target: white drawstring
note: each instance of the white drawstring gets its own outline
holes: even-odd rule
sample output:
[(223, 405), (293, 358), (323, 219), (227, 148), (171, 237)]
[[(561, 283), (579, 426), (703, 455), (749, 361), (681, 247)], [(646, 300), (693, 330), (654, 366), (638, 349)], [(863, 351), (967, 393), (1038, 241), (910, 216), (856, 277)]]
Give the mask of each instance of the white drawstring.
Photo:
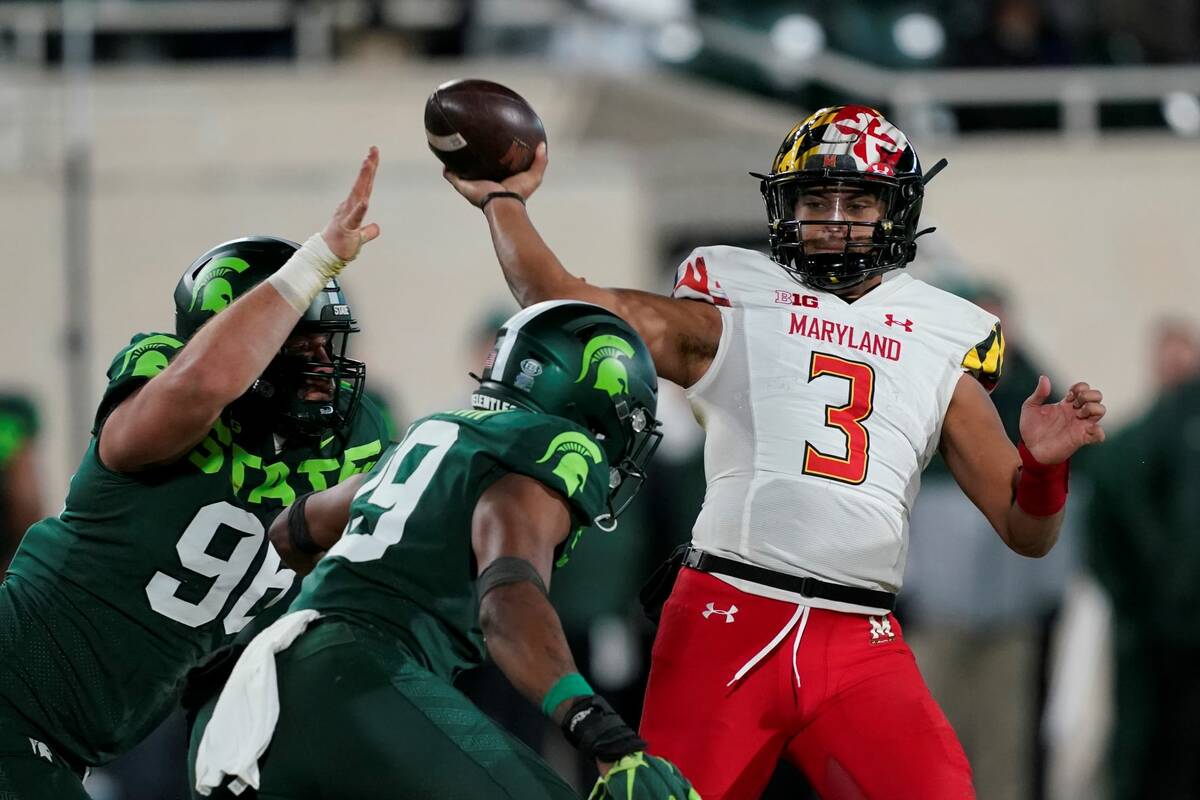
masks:
[(798, 672), (797, 659), (798, 648), (809, 618), (810, 607), (805, 606), (799, 623), (793, 645), (792, 662), (793, 670), (796, 680), (797, 689), (801, 686), (800, 677)]
[[(806, 623), (808, 616), (808, 607), (798, 605), (796, 611), (786, 624), (764, 648), (738, 670), (734, 676), (725, 686), (729, 687), (738, 681), (763, 659), (773, 651), (802, 617)], [(803, 630), (803, 622), (800, 629)], [(798, 637), (796, 646), (798, 648)]]

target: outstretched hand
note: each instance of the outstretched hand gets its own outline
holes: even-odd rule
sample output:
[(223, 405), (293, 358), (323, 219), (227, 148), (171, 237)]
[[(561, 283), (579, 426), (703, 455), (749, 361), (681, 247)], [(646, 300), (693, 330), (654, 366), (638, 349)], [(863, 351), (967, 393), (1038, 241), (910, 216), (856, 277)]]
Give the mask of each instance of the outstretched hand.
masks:
[(604, 770), (589, 795), (588, 800), (702, 800), (700, 795), (674, 764), (667, 760), (639, 750), (622, 758)]
[(511, 176), (500, 182), (485, 180), (466, 180), (443, 168), (443, 177), (463, 196), (473, 205), (478, 207), (485, 196), (493, 192), (509, 191), (516, 193), (527, 200), (541, 185), (548, 162), (546, 142), (542, 142), (537, 148), (534, 159), (528, 170)]
[(1049, 378), (1042, 375), (1033, 393), (1023, 404), (1020, 419), (1021, 438), (1032, 456), (1040, 463), (1049, 465), (1063, 462), (1083, 446), (1104, 441), (1105, 432), (1100, 423), (1107, 410), (1102, 403), (1102, 393), (1085, 382), (1073, 384), (1060, 402), (1047, 404), (1051, 389)]
[(322, 237), (333, 254), (344, 262), (349, 262), (357, 256), (362, 246), (380, 235), (380, 227), (377, 223), (362, 224), (367, 211), (379, 160), (379, 149), (372, 146), (362, 163), (354, 184), (346, 198), (339, 204), (328, 224), (322, 232)]

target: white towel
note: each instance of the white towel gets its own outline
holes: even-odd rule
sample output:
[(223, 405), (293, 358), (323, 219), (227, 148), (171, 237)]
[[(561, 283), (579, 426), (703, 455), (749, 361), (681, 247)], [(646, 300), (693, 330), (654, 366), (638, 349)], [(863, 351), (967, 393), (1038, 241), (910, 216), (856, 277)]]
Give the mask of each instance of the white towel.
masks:
[(279, 714), (279, 702), (275, 655), (285, 650), (321, 615), (316, 610), (306, 609), (285, 615), (257, 635), (239, 658), (222, 691), (198, 748), (195, 771), (197, 792), (206, 797), (228, 777), (234, 777), (228, 788), (239, 796), (247, 787), (258, 788), (260, 779), (258, 760), (269, 746)]

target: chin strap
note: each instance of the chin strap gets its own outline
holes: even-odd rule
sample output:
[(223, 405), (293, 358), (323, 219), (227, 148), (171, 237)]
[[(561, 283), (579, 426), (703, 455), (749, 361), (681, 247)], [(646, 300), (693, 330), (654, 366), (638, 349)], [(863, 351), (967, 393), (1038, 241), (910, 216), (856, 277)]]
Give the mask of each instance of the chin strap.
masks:
[(922, 180), (922, 185), (926, 185), (941, 171), (948, 166), (948, 161), (944, 158), (933, 165), (930, 170), (924, 173)]

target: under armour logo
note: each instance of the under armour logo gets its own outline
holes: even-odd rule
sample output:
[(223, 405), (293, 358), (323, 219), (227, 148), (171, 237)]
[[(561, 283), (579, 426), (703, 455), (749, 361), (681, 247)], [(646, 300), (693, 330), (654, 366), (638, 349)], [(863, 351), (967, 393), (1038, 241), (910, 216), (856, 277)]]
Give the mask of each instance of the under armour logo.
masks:
[(906, 332), (912, 332), (913, 326), (913, 322), (907, 318), (903, 321), (898, 320), (890, 313), (885, 314), (885, 324), (889, 326), (902, 326)]
[(715, 609), (715, 605), (712, 601), (707, 604), (706, 610), (702, 612), (703, 617), (707, 619), (715, 614), (719, 614), (725, 616), (725, 623), (734, 623), (734, 615), (738, 610), (737, 605), (731, 605), (728, 610)]
[(29, 737), (29, 741), (32, 747), (33, 753), (38, 757), (44, 758), (53, 764), (53, 756), (47, 744)]
[(887, 617), (880, 617), (870, 616), (868, 618), (871, 628), (871, 644), (883, 644), (891, 641), (895, 639), (895, 635), (891, 628), (890, 619)]

